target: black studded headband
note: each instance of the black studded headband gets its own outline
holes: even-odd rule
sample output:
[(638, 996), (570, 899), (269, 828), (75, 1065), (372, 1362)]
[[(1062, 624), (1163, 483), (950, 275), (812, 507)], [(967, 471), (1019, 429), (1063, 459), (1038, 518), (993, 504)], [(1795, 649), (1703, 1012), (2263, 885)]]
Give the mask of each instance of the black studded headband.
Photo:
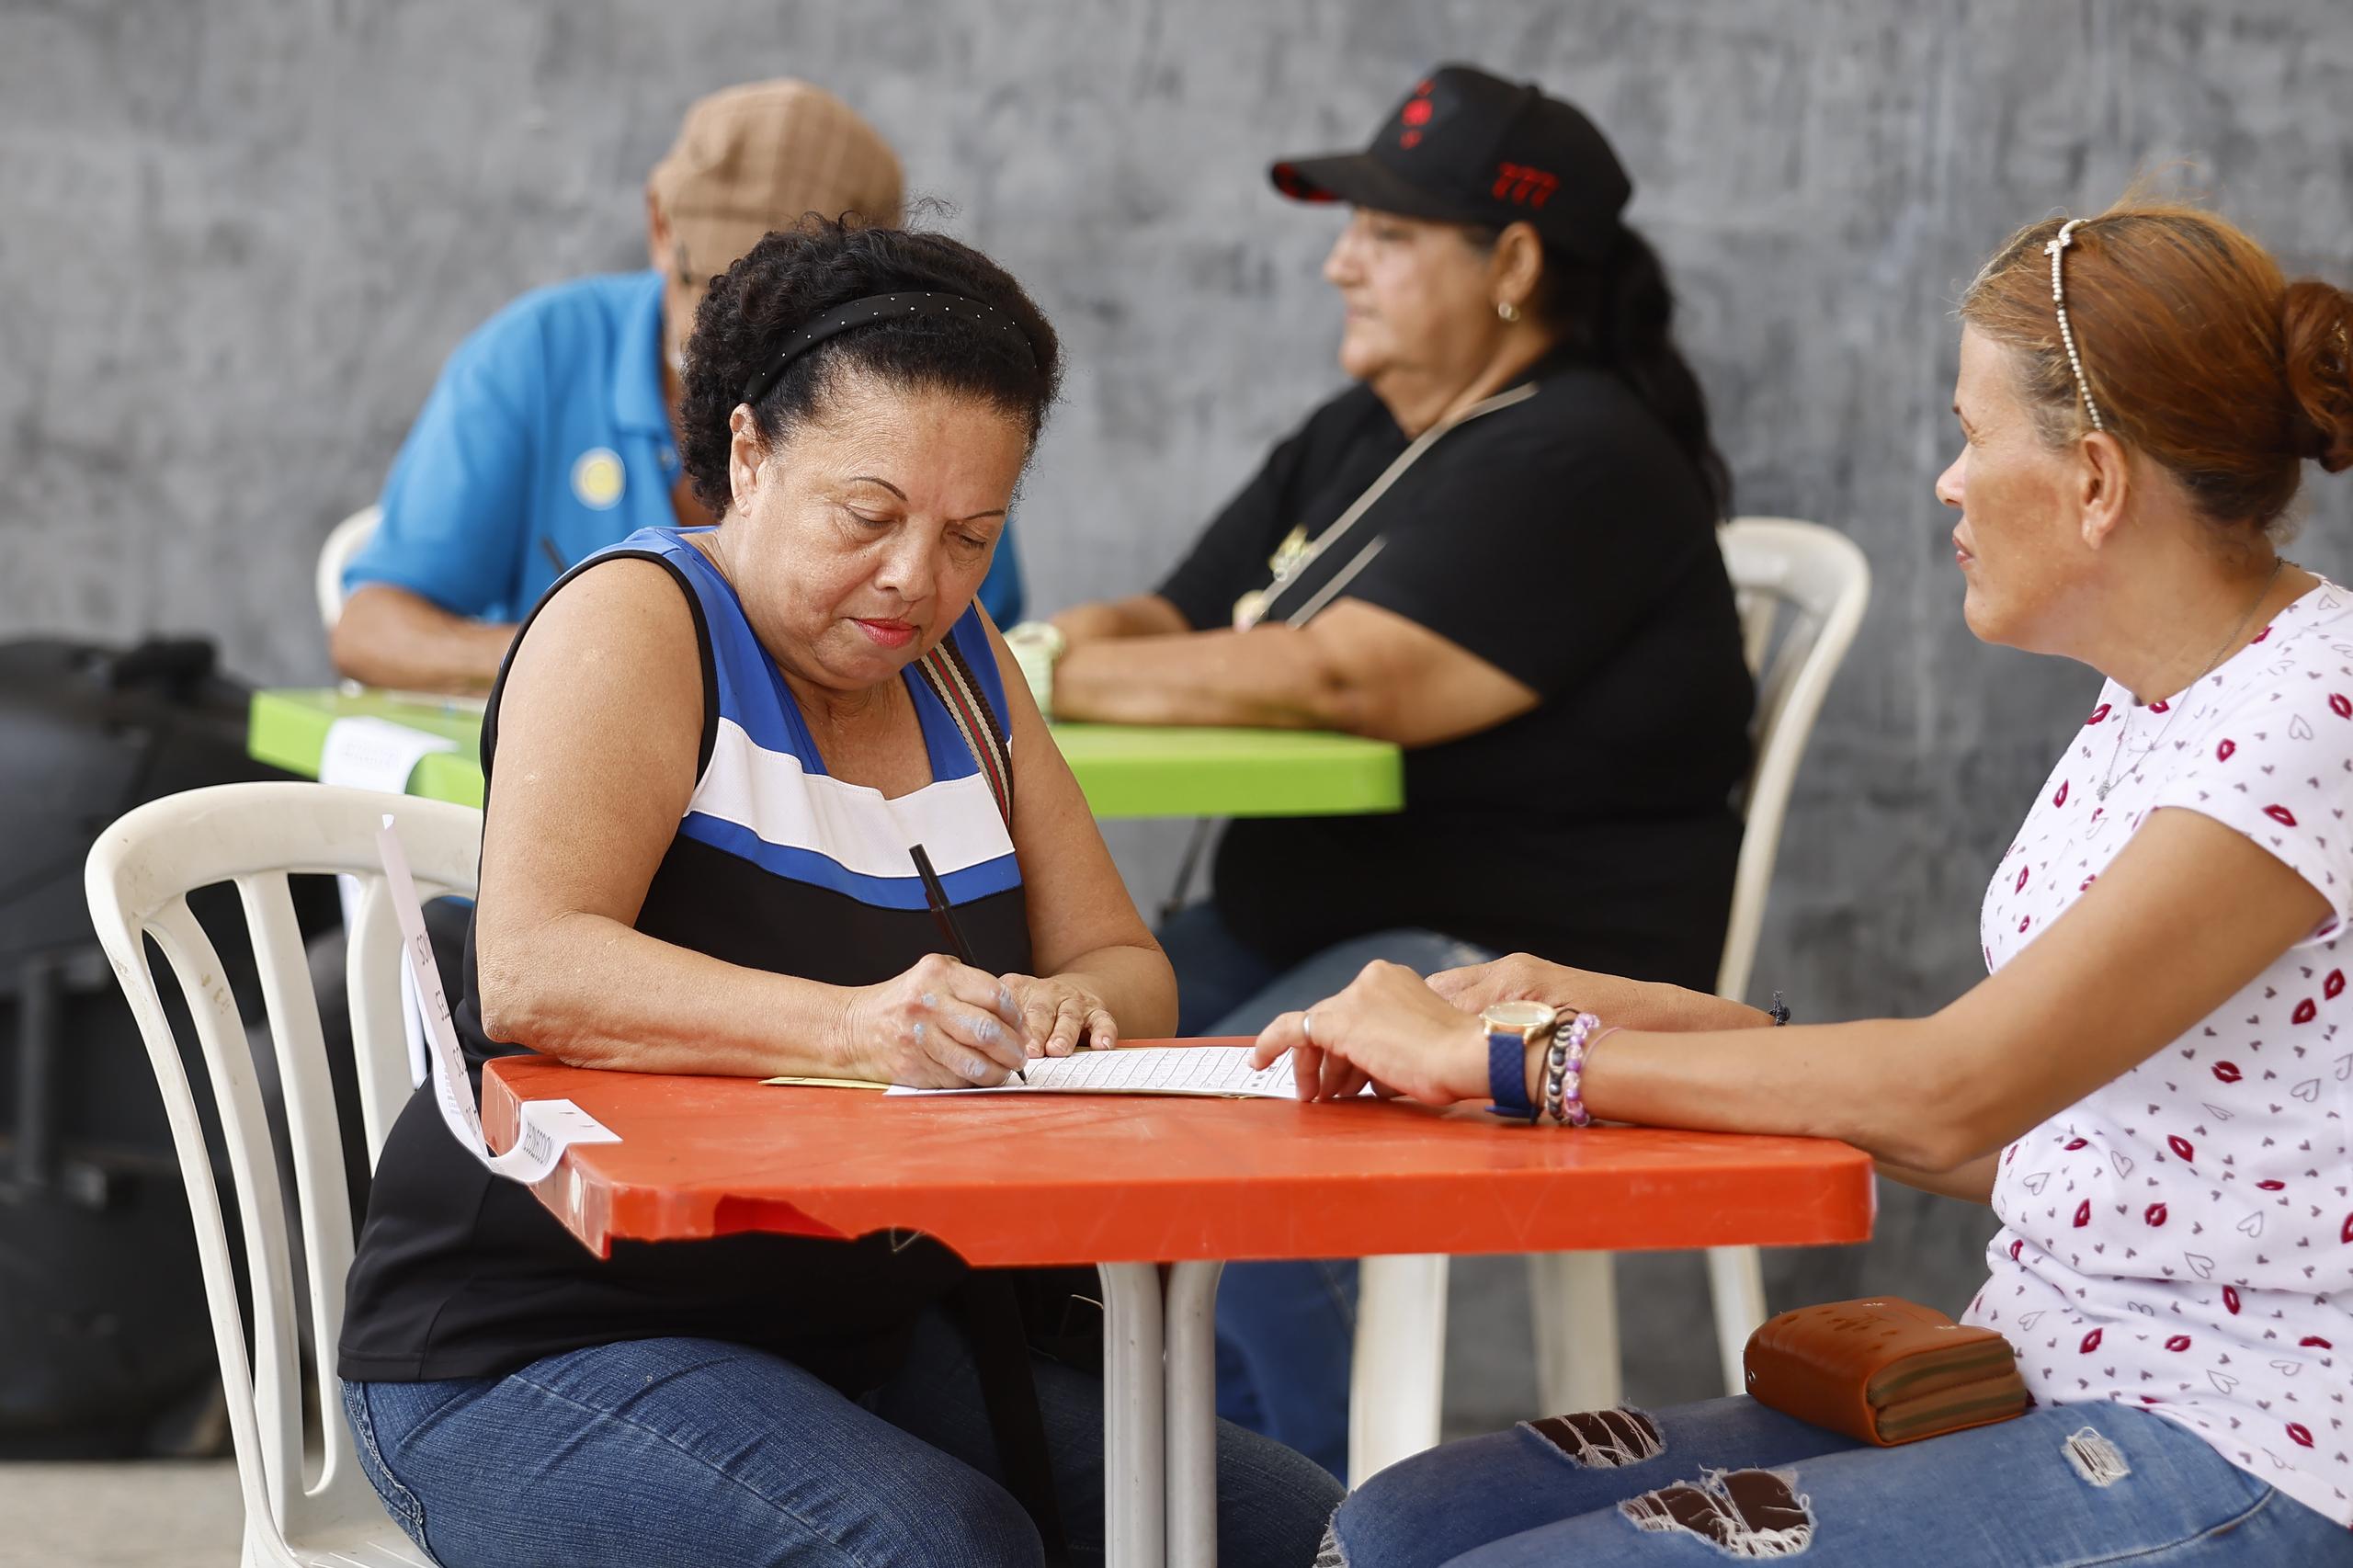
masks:
[(745, 384), (741, 401), (756, 404), (793, 360), (837, 335), (859, 327), (913, 316), (974, 324), (1002, 333), (1027, 363), (1035, 368), (1034, 350), (1017, 324), (994, 308), (961, 295), (923, 290), (861, 298), (833, 310), (790, 335), (779, 353)]

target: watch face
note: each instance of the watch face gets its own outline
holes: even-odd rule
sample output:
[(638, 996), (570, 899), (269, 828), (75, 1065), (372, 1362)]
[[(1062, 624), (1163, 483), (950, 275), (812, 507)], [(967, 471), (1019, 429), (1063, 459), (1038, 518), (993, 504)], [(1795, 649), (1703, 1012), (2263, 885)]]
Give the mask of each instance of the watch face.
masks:
[(1492, 1031), (1529, 1031), (1551, 1027), (1557, 1019), (1557, 1010), (1545, 1003), (1524, 1000), (1498, 1002), (1482, 1011), (1481, 1019)]

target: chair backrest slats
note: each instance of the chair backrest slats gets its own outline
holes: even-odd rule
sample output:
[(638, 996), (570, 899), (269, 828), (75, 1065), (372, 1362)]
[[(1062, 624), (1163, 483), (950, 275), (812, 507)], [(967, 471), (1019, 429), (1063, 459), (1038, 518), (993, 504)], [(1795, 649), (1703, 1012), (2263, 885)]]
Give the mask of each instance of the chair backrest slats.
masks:
[(1779, 517), (1742, 517), (1724, 527), (1722, 542), (1741, 616), (1744, 650), (1757, 682), (1752, 767), (1740, 801), (1745, 821), (1718, 984), (1719, 994), (1741, 1000), (1747, 990), (1779, 842), (1800, 761), (1828, 688), (1860, 625), (1870, 594), (1869, 563), (1850, 540), (1819, 525)]
[(174, 896), (146, 922), (146, 929), (175, 973), (198, 1036), (235, 1191), (253, 1310), (255, 1404), (262, 1443), (263, 1475), (273, 1509), (282, 1516), (302, 1484), (298, 1335), (292, 1298), (292, 1263), (285, 1201), (267, 1114), (244, 1021), (214, 947), (181, 896)]
[(314, 570), (314, 591), (324, 631), (333, 634), (345, 602), (344, 572), (350, 560), (367, 544), (381, 521), (381, 507), (372, 504), (346, 517), (332, 529), (324, 542)]
[(195, 1096), (148, 963), (144, 941), (134, 941), (119, 951), (108, 942), (109, 955), (145, 1043), (161, 1089), (179, 1169), (199, 1243), (199, 1263), (207, 1297), (244, 1506), (248, 1518), (269, 1518), (275, 1506), (257, 1460), (262, 1449), (256, 1426), (254, 1369), (248, 1358), (222, 1205)]
[[(354, 1242), (330, 1066), (288, 880), (290, 874), (350, 874), (362, 883), (350, 954), (356, 1049), (369, 1165), (411, 1092), (400, 999), (400, 940), (376, 852), (376, 827), (386, 812), (394, 815), (424, 898), (474, 892), (481, 815), (468, 808), (312, 784), (261, 783), (220, 786), (152, 801), (121, 817), (94, 845), (85, 874), (93, 923), (133, 1011), (161, 1089), (195, 1225), (244, 1499), (248, 1561), (290, 1561), (287, 1542), (391, 1528), (377, 1498), (354, 1463), (332, 1369)], [(256, 962), (296, 1189), (289, 1205), (256, 1052), (211, 941), (187, 905), (189, 891), (224, 881), (236, 883)], [(147, 956), (148, 940), (161, 951), (188, 1004), (217, 1113), (236, 1204), (253, 1305), (249, 1358), (225, 1213), (195, 1095)], [(326, 1460), (314, 1481), (303, 1476), (304, 1423), (290, 1206), (301, 1227), (312, 1340), (320, 1357), (318, 1420)], [(348, 1560), (409, 1562), (396, 1540)]]
[[(303, 1242), (303, 1266), (313, 1344), (323, 1359), (330, 1357), (342, 1317), (344, 1283), (353, 1253), (353, 1233), (333, 1083), (317, 1005), (288, 879), (274, 871), (235, 879), (253, 941), (290, 1146)], [(318, 1409), (314, 1413), (326, 1470), (352, 1462), (352, 1447), (329, 1376), (317, 1379)]]
[[(412, 1095), (414, 1080), (408, 1059), (402, 993), (401, 960), (404, 946), (387, 881), (380, 873), (363, 878), (347, 937), (347, 986), (368, 1158), (371, 1169), (392, 1123)], [(420, 897), (431, 898), (432, 892), (420, 883)]]

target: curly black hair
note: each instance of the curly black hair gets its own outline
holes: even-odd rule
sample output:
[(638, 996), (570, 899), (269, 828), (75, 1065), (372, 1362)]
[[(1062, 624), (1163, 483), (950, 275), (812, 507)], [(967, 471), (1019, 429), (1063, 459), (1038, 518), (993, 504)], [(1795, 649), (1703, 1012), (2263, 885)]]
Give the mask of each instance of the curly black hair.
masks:
[(854, 300), (899, 291), (928, 290), (964, 296), (1013, 321), (1029, 343), (1027, 357), (999, 333), (960, 320), (914, 316), (889, 319), (834, 336), (795, 360), (759, 398), (752, 413), (764, 439), (774, 443), (801, 420), (820, 415), (847, 376), (874, 377), (899, 390), (943, 390), (981, 400), (1025, 422), (1033, 442), (1059, 390), (1062, 368), (1057, 337), (1043, 314), (1012, 277), (983, 254), (940, 233), (862, 226), (812, 215), (794, 227), (770, 233), (710, 284), (685, 352), (679, 457), (698, 495), (719, 517), (731, 506), (729, 419), (757, 369), (771, 361), (787, 337), (812, 320)]

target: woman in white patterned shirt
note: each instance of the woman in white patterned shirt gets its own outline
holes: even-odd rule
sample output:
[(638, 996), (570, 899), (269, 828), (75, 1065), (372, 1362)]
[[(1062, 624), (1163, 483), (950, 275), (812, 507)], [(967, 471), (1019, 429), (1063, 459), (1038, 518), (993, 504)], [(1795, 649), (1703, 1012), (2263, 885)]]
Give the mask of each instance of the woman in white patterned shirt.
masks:
[(1269, 1028), (1261, 1057), (1295, 1046), (1303, 1091), (1352, 1094), (1366, 1083), (1427, 1101), (1541, 1096), (1542, 1044), (1494, 1078), (1480, 1008), (1513, 997), (1599, 1017), (1581, 1085), (1593, 1115), (1644, 1124), (1844, 1138), (1912, 1186), (1991, 1204), (2003, 1223), (1970, 1319), (2007, 1337), (2037, 1406), (2021, 1418), (1893, 1449), (1868, 1449), (1740, 1398), (1662, 1412), (1574, 1416), (1455, 1446), (1383, 1472), (1339, 1510), (1326, 1556), (1354, 1568), (1689, 1562), (1694, 1534), (1737, 1558), (1798, 1554), (1825, 1568), (1899, 1562), (2353, 1563), (2353, 595), (2277, 555), (2276, 543), (2308, 458), (2333, 473), (2353, 464), (2352, 296), (2323, 281), (2287, 282), (2264, 249), (2224, 221), (2192, 208), (2131, 199), (2092, 221), (2035, 223), (2006, 244), (1965, 294), (1956, 411), (1966, 445), (1936, 490), (1961, 517), (1953, 535), (1970, 627), (1982, 640), (2079, 660), (2108, 678), (1993, 878), (1982, 915), (1989, 978), (1933, 1017), (1748, 1033), (1765, 1016), (1720, 999), (1511, 959), (1432, 979), (1375, 965), (1343, 994)]

